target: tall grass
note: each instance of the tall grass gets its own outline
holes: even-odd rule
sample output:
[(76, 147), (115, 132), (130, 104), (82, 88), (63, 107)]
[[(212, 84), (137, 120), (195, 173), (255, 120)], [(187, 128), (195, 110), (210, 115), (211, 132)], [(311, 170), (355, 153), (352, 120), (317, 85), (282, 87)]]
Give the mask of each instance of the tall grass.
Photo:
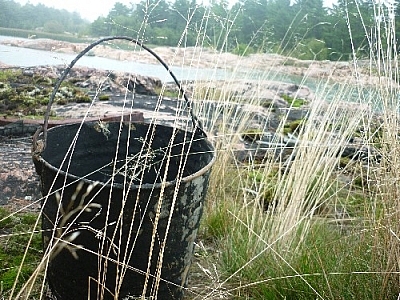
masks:
[[(397, 192), (398, 99), (397, 83), (391, 79), (397, 78), (397, 59), (394, 32), (394, 20), (389, 18), (393, 14), (389, 9), (378, 12), (385, 16), (385, 33), (387, 37), (370, 56), (370, 68), (378, 71), (379, 79), (374, 96), (366, 99), (362, 93), (358, 93), (358, 105), (352, 109), (341, 101), (354, 95), (352, 84), (344, 84), (329, 103), (323, 101), (329, 86), (319, 85), (321, 101), (315, 101), (311, 104), (309, 114), (299, 133), (299, 142), (295, 147), (293, 160), (289, 163), (266, 157), (260, 162), (250, 160), (244, 164), (236, 161), (229, 146), (220, 151), (220, 163), (214, 167), (214, 179), (215, 189), (211, 188), (207, 212), (203, 226), (204, 237), (210, 240), (220, 257), (215, 261), (220, 271), (220, 285), (200, 298), (214, 295), (219, 287), (225, 296), (227, 288), (234, 298), (263, 299), (397, 299), (399, 295), (399, 203)], [(344, 146), (356, 136), (365, 147), (377, 149), (382, 159), (378, 163), (371, 152), (362, 164), (352, 161), (340, 169), (340, 158)], [(228, 145), (236, 145), (235, 137), (241, 132), (239, 128), (234, 134), (228, 130), (224, 137), (233, 136)], [(360, 68), (354, 55), (354, 65), (357, 75)], [(377, 30), (375, 38), (380, 41), (383, 33)], [(257, 104), (258, 100), (256, 93), (250, 102)], [(368, 78), (356, 77), (360, 83)], [(249, 122), (248, 116), (243, 116), (244, 123)], [(351, 180), (342, 181), (350, 173)], [(378, 107), (380, 112), (373, 111)]]
[[(377, 73), (379, 79), (375, 86), (375, 94), (367, 97), (360, 91), (352, 105), (343, 100), (353, 97), (355, 88), (350, 82), (341, 85), (327, 102), (332, 87), (329, 81), (318, 82), (315, 100), (310, 103), (307, 117), (296, 132), (297, 142), (282, 153), (277, 135), (276, 146), (265, 149), (265, 155), (257, 158), (250, 155), (245, 159), (238, 159), (238, 152), (243, 150), (242, 136), (254, 120), (261, 120), (261, 128), (267, 131), (269, 118), (273, 117), (275, 109), (261, 106), (260, 94), (265, 84), (265, 78), (275, 76), (272, 67), (261, 76), (258, 70), (250, 69), (245, 76), (256, 78), (259, 87), (244, 99), (237, 97), (238, 80), (234, 78), (215, 83), (213, 78), (194, 87), (192, 96), (195, 111), (201, 120), (217, 150), (217, 160), (213, 166), (204, 214), (196, 244), (196, 253), (188, 286), (185, 293), (187, 299), (397, 299), (400, 295), (400, 241), (399, 154), (398, 79), (397, 53), (394, 34), (394, 20), (389, 18), (393, 12), (377, 6), (377, 25), (375, 40), (382, 41), (374, 49), (371, 43), (370, 75), (361, 75), (356, 55), (352, 65), (360, 84)], [(46, 275), (49, 259), (63, 249), (71, 250), (72, 256), (81, 247), (68, 232), (62, 230), (53, 237), (53, 246), (47, 249), (42, 260), (29, 279), (22, 275), (25, 258), (21, 259), (14, 285), (11, 289), (4, 291), (2, 297), (10, 299), (25, 299), (44, 298), (46, 287), (41, 278)], [(207, 38), (205, 31), (210, 14), (206, 14), (198, 34), (198, 44), (192, 57), (182, 58), (190, 61), (194, 71), (202, 58), (202, 46)], [(107, 265), (113, 263), (106, 252), (99, 253), (99, 273), (96, 279), (100, 289), (105, 280)], [(353, 139), (357, 141), (359, 149), (364, 148), (363, 156), (344, 160), (340, 157)], [(160, 251), (155, 282), (146, 281), (152, 296), (157, 297), (157, 287), (162, 278), (161, 268), (164, 254)], [(125, 185), (132, 183), (126, 167), (119, 169), (114, 165), (110, 182), (114, 181), (117, 175), (125, 174)], [(226, 40), (232, 18), (222, 25), (219, 45)], [(125, 260), (116, 263), (121, 267), (117, 283), (121, 283), (128, 267)], [(141, 167), (148, 167), (149, 152), (143, 143)], [(181, 120), (185, 105), (177, 103), (176, 117)], [(276, 133), (282, 132), (288, 117), (283, 115)], [(77, 206), (70, 216), (95, 207)], [(223, 66), (223, 52), (216, 57), (215, 67)], [(245, 68), (239, 56), (234, 73)], [(153, 114), (152, 122), (162, 122), (163, 115)], [(139, 31), (139, 38), (145, 36), (146, 19)], [(119, 231), (111, 234), (111, 242), (118, 242)], [(25, 244), (27, 257), (34, 235)], [(160, 196), (158, 212), (162, 213), (164, 200)], [(164, 161), (170, 162), (169, 150), (165, 149)], [(169, 62), (177, 64), (181, 58), (176, 56)], [(32, 231), (39, 230), (39, 217)], [(128, 103), (124, 109), (128, 111), (135, 108)], [(100, 236), (104, 248), (108, 238)], [(157, 239), (157, 232), (153, 231), (153, 245)], [(16, 214), (1, 218), (2, 223)], [(184, 46), (184, 33), (178, 47)], [(162, 97), (158, 97), (158, 107), (162, 106)], [(186, 159), (184, 155), (179, 164), (185, 165)], [(176, 192), (171, 199), (179, 202)], [(61, 216), (60, 229), (65, 225)], [(167, 230), (172, 216), (171, 208)], [(41, 297), (36, 295), (39, 286)], [(146, 285), (141, 298), (145, 297)], [(63, 196), (60, 190), (58, 199)]]

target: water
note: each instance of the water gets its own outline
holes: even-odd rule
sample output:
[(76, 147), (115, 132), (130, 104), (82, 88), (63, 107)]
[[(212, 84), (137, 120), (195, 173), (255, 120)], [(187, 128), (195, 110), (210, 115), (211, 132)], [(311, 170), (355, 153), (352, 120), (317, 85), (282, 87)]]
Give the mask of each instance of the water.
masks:
[[(5, 45), (0, 45), (0, 61), (6, 64), (23, 67), (43, 65), (67, 65), (77, 56), (74, 54), (69, 54), (47, 51), (31, 49), (27, 48), (13, 47)], [(172, 81), (171, 77), (164, 67), (159, 64), (152, 64), (140, 63), (132, 61), (120, 61), (101, 57), (91, 56), (83, 56), (75, 65), (114, 71), (120, 71), (133, 73), (142, 75), (158, 77), (163, 81)], [(179, 80), (204, 80), (215, 79), (215, 80), (227, 78), (229, 72), (224, 70), (214, 69), (203, 69), (184, 67), (171, 67), (172, 71)], [(22, 39), (5, 36), (0, 36), (0, 41), (5, 40)]]
[[(210, 80), (233, 79), (259, 79), (279, 81), (298, 84), (304, 84), (313, 89), (318, 85), (317, 81), (312, 79), (304, 80), (303, 76), (297, 76), (274, 72), (266, 75), (264, 71), (248, 70), (244, 69), (233, 72), (220, 69), (203, 69), (184, 67), (171, 67), (172, 71), (179, 80)], [(75, 58), (76, 54), (70, 54), (8, 46), (0, 44), (0, 61), (6, 64), (24, 67), (43, 65), (67, 65)], [(76, 65), (113, 71), (121, 71), (157, 77), (164, 81), (172, 81), (172, 79), (164, 67), (159, 64), (150, 64), (131, 61), (121, 61), (101, 57), (89, 56), (85, 56), (78, 60)], [(0, 36), (0, 41), (9, 40), (30, 40), (17, 37)]]
[[(330, 85), (326, 85), (321, 80), (299, 76), (274, 72), (266, 73), (262, 71), (241, 69), (234, 72), (220, 69), (204, 69), (185, 67), (171, 67), (171, 70), (180, 81), (191, 80), (212, 80), (235, 79), (241, 80), (252, 79), (272, 80), (301, 85), (306, 85), (320, 97), (327, 100), (334, 99), (340, 92), (341, 88), (341, 84)], [(6, 64), (24, 67), (42, 65), (68, 65), (76, 56), (76, 54), (69, 54), (47, 51), (0, 45), (0, 61)], [(159, 64), (150, 64), (131, 61), (120, 61), (101, 57), (91, 56), (85, 56), (78, 60), (76, 65), (113, 71), (120, 71), (134, 73), (147, 76), (157, 77), (166, 82), (172, 81), (171, 77), (164, 67)], [(360, 98), (364, 98), (361, 102), (370, 102), (365, 100), (375, 93), (374, 89), (368, 88), (363, 88), (360, 95), (360, 89), (345, 93), (344, 100), (351, 102), (360, 102)], [(6, 40), (23, 39), (6, 36), (0, 36), (0, 41)]]

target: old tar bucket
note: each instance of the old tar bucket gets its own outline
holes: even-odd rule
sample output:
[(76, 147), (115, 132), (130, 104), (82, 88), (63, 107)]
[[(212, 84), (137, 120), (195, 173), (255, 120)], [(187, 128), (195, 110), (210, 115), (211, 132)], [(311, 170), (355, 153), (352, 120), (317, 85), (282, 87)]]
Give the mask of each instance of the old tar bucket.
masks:
[[(34, 140), (33, 161), (40, 177), (43, 196), (42, 219), (44, 254), (48, 262), (46, 277), (52, 294), (59, 300), (74, 299), (135, 299), (141, 297), (148, 299), (181, 299), (187, 284), (188, 273), (194, 249), (194, 244), (201, 217), (211, 169), (215, 159), (215, 151), (192, 112), (193, 130), (189, 131), (163, 125), (126, 122), (108, 122), (106, 128), (97, 122), (88, 122), (59, 126), (47, 130), (47, 114), (43, 129)], [(116, 39), (126, 39), (141, 44), (127, 37), (109, 37), (92, 44), (85, 51), (105, 40)], [(70, 69), (78, 59), (75, 59), (66, 70), (55, 87), (55, 92)]]

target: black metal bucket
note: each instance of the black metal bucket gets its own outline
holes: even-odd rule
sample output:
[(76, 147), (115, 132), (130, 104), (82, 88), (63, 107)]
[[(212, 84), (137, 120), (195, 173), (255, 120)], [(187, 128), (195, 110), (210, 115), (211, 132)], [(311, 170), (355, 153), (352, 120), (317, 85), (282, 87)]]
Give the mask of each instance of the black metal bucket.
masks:
[[(40, 177), (44, 197), (42, 220), (44, 250), (48, 263), (46, 277), (52, 293), (58, 300), (75, 299), (134, 299), (138, 297), (148, 297), (152, 299), (181, 299), (186, 285), (194, 248), (194, 242), (199, 226), (212, 165), (215, 159), (215, 152), (192, 112), (193, 132), (161, 125), (124, 122), (111, 122), (106, 125), (95, 122), (59, 126), (47, 130), (46, 118), (41, 140), (34, 140), (33, 162)], [(66, 70), (72, 67), (77, 58)]]

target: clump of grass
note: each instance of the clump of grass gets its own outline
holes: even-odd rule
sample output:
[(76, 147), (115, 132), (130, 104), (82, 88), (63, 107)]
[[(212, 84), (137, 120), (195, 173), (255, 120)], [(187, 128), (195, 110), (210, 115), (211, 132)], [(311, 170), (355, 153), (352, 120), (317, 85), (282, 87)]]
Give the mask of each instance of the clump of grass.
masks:
[[(297, 240), (301, 243), (296, 252), (287, 253), (277, 245), (273, 243), (268, 243), (268, 237), (245, 221), (241, 217), (235, 225), (235, 232), (230, 232), (226, 239), (230, 244), (230, 248), (222, 252), (222, 272), (236, 275), (229, 278), (231, 285), (239, 278), (241, 283), (234, 290), (249, 298), (258, 299), (276, 299), (282, 297), (300, 299), (362, 299), (369, 298), (373, 295), (380, 296), (382, 287), (386, 285), (385, 280), (380, 271), (384, 266), (387, 259), (384, 254), (377, 255), (373, 250), (377, 246), (371, 232), (354, 232), (348, 236), (343, 236), (334, 226), (321, 222), (315, 222), (307, 229), (308, 235), (304, 238), (299, 236)], [(392, 274), (389, 279), (391, 286), (384, 292), (388, 295), (395, 295), (397, 288), (395, 287), (396, 275)], [(375, 269), (371, 269), (370, 262), (374, 262)], [(299, 223), (299, 227), (305, 225)], [(379, 232), (371, 231), (375, 234)]]
[(90, 96), (84, 93), (80, 92), (76, 92), (74, 96), (74, 101), (77, 103), (90, 103), (92, 100)]
[(209, 100), (224, 102), (234, 101), (236, 98), (235, 96), (229, 88), (229, 84), (227, 83), (223, 84), (220, 86), (212, 86), (211, 87), (209, 83), (200, 82), (200, 83), (195, 85), (194, 94), (196, 99)]
[(203, 238), (214, 241), (224, 237), (231, 230), (234, 223), (233, 217), (226, 213), (235, 205), (234, 201), (223, 201), (227, 198), (232, 199), (238, 199), (241, 193), (238, 191), (237, 187), (241, 185), (241, 177), (236, 168), (232, 167), (226, 168), (218, 163), (213, 171), (219, 173), (219, 171), (224, 172), (224, 176), (219, 178), (218, 181), (221, 187), (220, 189), (215, 185), (211, 186), (212, 191), (206, 207), (206, 212), (202, 223), (201, 230)]
[(156, 87), (154, 88), (155, 92), (157, 95), (161, 95), (164, 97), (174, 98), (175, 99), (181, 97), (181, 94), (178, 89), (173, 89), (167, 88), (164, 86), (159, 86), (161, 87)]
[(110, 95), (104, 94), (100, 94), (102, 95), (99, 95), (98, 99), (101, 101), (106, 101), (110, 100)]

